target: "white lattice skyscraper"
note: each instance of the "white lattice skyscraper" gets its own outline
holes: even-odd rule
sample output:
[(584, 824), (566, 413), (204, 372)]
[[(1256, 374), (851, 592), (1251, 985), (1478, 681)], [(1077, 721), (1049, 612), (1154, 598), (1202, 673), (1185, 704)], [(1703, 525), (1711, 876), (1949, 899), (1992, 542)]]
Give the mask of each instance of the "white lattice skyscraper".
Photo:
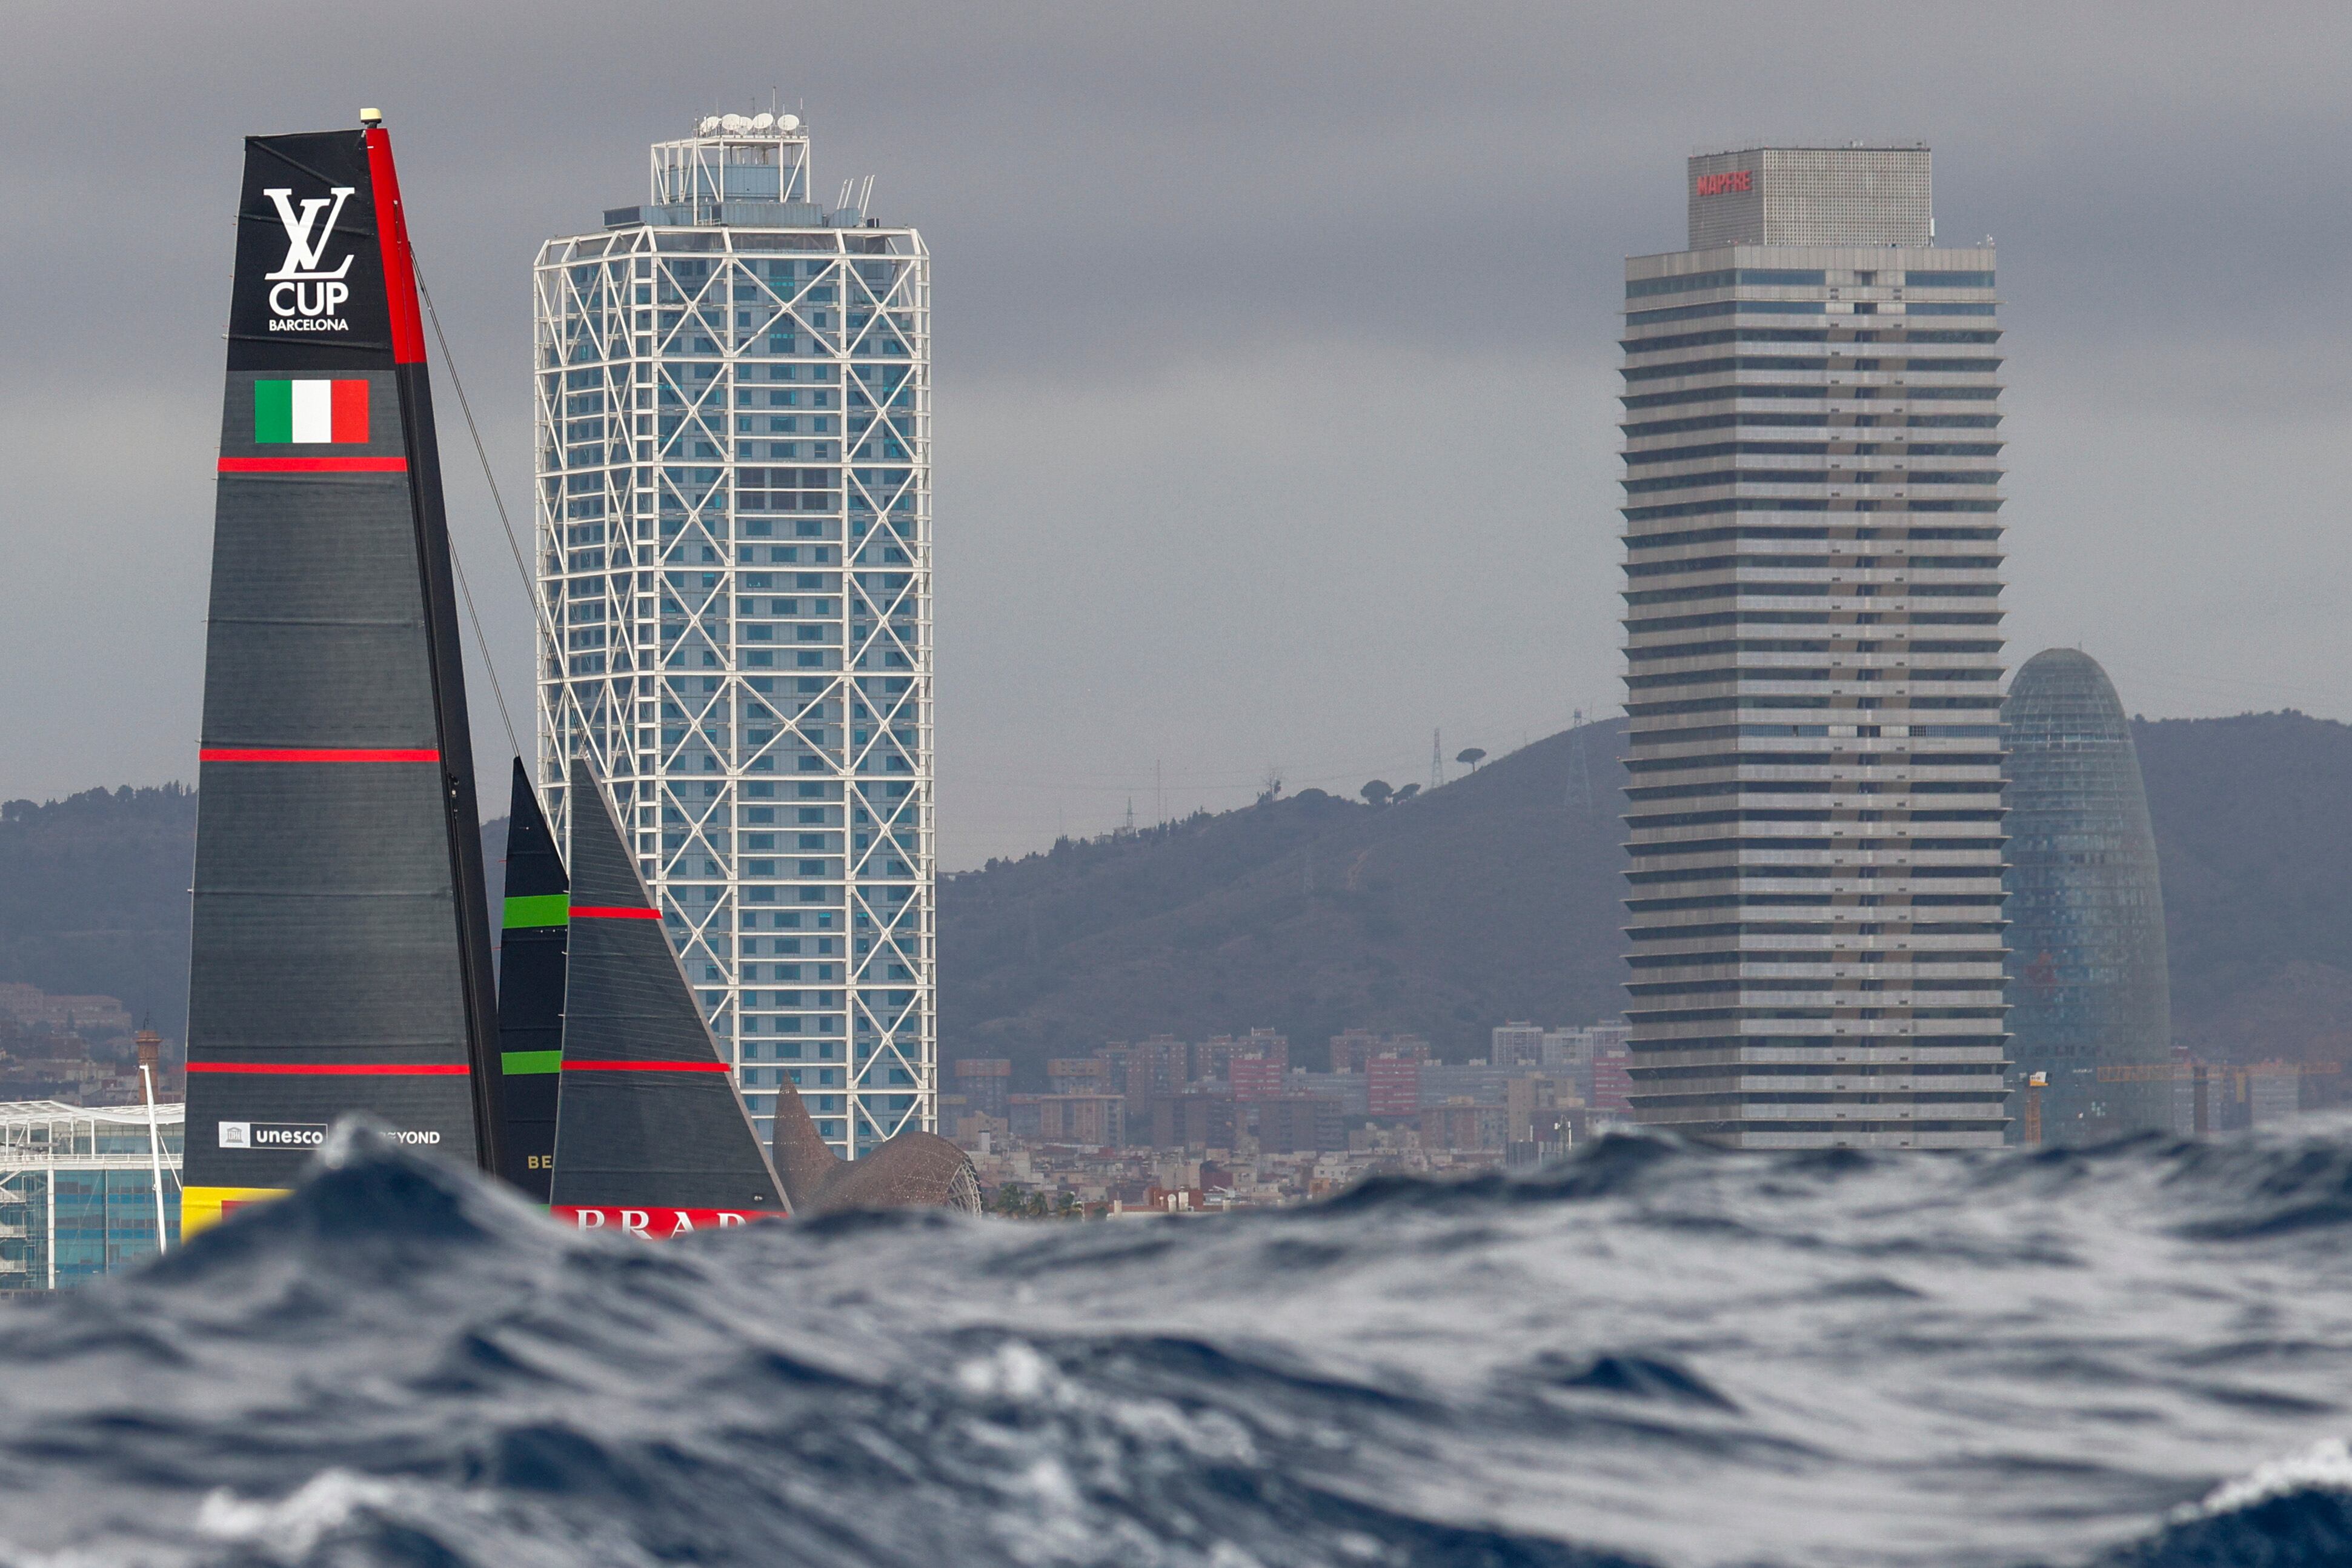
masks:
[(583, 753), (607, 781), (668, 930), (722, 1047), (730, 1047), (763, 1138), (779, 1083), (797, 1084), (824, 1134), (851, 1156), (899, 1131), (935, 1125), (929, 262), (919, 233), (866, 216), (871, 194), (845, 185), (830, 208), (813, 201), (809, 137), (794, 115), (705, 118), (691, 138), (653, 146), (649, 203), (606, 211), (601, 231), (548, 241), (535, 268), (537, 563), (541, 596), (538, 775), (561, 834), (568, 826), (564, 762)]

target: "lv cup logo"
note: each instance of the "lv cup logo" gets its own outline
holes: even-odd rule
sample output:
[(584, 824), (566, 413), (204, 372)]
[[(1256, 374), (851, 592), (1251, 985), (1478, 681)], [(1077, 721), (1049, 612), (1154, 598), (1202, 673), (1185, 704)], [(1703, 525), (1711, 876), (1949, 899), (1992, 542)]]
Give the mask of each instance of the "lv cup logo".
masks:
[(323, 257), (344, 205), (355, 187), (332, 187), (331, 196), (304, 198), (297, 206), (291, 188), (266, 188), (287, 234), (289, 247), (281, 266), (265, 276), (272, 282), (268, 299), (271, 312), (283, 320), (272, 323), (272, 331), (347, 331), (336, 313), (351, 293), (346, 279), (354, 256), (347, 253), (332, 271), (325, 268)]

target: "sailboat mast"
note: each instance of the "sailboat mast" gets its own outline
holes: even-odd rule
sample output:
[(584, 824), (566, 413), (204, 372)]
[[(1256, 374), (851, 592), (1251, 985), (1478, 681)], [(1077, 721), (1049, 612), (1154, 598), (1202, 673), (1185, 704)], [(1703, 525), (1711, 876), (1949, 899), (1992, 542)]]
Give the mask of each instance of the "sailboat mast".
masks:
[(415, 265), (388, 134), (379, 123), (364, 132), (377, 221), (387, 263), (386, 295), (396, 383), (402, 403), (425, 615), (426, 647), (430, 663), (458, 936), (458, 954), (479, 1168), (495, 1175), (502, 1171), (503, 1111), (485, 876), (447, 524)]
[(405, 1144), (498, 1171), (501, 1119), (488, 916), (454, 582), (415, 274), (388, 140), (372, 112), (364, 129), (247, 138), (238, 216), (215, 494), (192, 920), (183, 1235), (289, 1189), (337, 1118), (366, 1114)]

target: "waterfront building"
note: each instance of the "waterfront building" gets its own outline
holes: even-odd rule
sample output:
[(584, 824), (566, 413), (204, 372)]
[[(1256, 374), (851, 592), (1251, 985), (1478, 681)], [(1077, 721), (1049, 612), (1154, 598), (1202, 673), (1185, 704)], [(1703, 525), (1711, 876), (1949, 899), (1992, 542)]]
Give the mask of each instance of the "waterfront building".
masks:
[(2301, 1064), (2285, 1062), (2265, 1062), (2248, 1068), (2248, 1122), (2250, 1126), (2273, 1126), (2292, 1120), (2298, 1114), (2301, 1101)]
[(1295, 1092), (1279, 1094), (1257, 1101), (1255, 1106), (1255, 1128), (1262, 1153), (1276, 1154), (1345, 1150), (1348, 1142), (1341, 1102), (1323, 1096)]
[(1306, 1095), (1333, 1101), (1342, 1117), (1365, 1118), (1370, 1115), (1370, 1086), (1366, 1075), (1360, 1071), (1323, 1073), (1293, 1068), (1283, 1079), (1282, 1094), (1292, 1097)]
[(1190, 1044), (1160, 1034), (1133, 1044), (1125, 1049), (1126, 1082), (1129, 1123), (1140, 1127), (1151, 1124), (1156, 1101), (1183, 1093), (1192, 1079), (1192, 1049)]
[(1495, 1065), (1481, 1059), (1464, 1063), (1424, 1062), (1420, 1068), (1419, 1099), (1423, 1106), (1441, 1105), (1455, 1100), (1466, 1100), (1481, 1105), (1505, 1104), (1507, 1085), (1512, 1078), (1532, 1069)]
[(955, 1086), (961, 1092), (969, 1113), (1000, 1119), (1006, 1117), (1012, 1064), (1008, 1058), (964, 1058), (954, 1063)]
[(1539, 1026), (1528, 1022), (1509, 1022), (1492, 1028), (1489, 1060), (1498, 1067), (1536, 1067), (1543, 1064), (1546, 1032)]
[(1235, 1100), (1252, 1100), (1270, 1098), (1283, 1093), (1286, 1073), (1285, 1062), (1279, 1058), (1244, 1054), (1228, 1058), (1224, 1065), (1224, 1079)]
[(1151, 1103), (1150, 1142), (1154, 1148), (1232, 1148), (1236, 1141), (1236, 1104), (1231, 1095), (1191, 1091), (1155, 1097)]
[(1367, 1030), (1354, 1029), (1329, 1037), (1330, 1068), (1334, 1072), (1344, 1073), (1364, 1070), (1364, 1064), (1372, 1058), (1384, 1056), (1400, 1058), (1413, 1061), (1427, 1061), (1434, 1055), (1427, 1040), (1414, 1035), (1377, 1036)]
[(1974, 1147), (2001, 1142), (2004, 1121), (2000, 706), (2001, 594), (2000, 336), (1992, 247), (1937, 245), (1925, 146), (1756, 147), (1691, 158), (1686, 175), (1688, 248), (1627, 259), (1622, 406), (1629, 792), (1632, 1088), (1638, 1120), (1738, 1147)]
[(1192, 1070), (1195, 1080), (1226, 1079), (1234, 1060), (1247, 1058), (1264, 1058), (1276, 1062), (1286, 1071), (1288, 1064), (1288, 1039), (1272, 1029), (1252, 1029), (1243, 1037), (1218, 1036), (1194, 1046)]
[(152, 1126), (146, 1106), (88, 1108), (49, 1100), (0, 1103), (0, 1291), (68, 1289), (128, 1266), (179, 1240), (184, 1105), (171, 1102), (154, 1107)]
[(725, 115), (652, 149), (649, 199), (605, 211), (602, 227), (544, 244), (535, 269), (536, 541), (541, 593), (537, 773), (560, 833), (567, 826), (566, 762), (584, 754), (606, 784), (716, 1039), (733, 1061), (763, 1139), (780, 1083), (796, 1083), (827, 1143), (853, 1158), (902, 1130), (936, 1128), (929, 259), (918, 231), (871, 216), (870, 186), (818, 202), (808, 133), (794, 115)]
[[(1079, 1094), (1097, 1094), (1110, 1091), (1110, 1064), (1097, 1056), (1080, 1058), (1053, 1058), (1046, 1063), (1049, 1092), (1058, 1095)], [(1124, 1093), (1123, 1076), (1118, 1086), (1118, 1092)]]
[(1009, 1096), (1010, 1133), (1013, 1137), (1044, 1142), (1069, 1142), (1089, 1147), (1118, 1147), (1127, 1142), (1126, 1099), (1121, 1095), (1084, 1092)]
[[(2007, 774), (2008, 999), (2013, 1089), (2036, 1072), (2047, 1075), (2040, 1103), (2041, 1141), (2053, 1144), (2116, 1131), (2173, 1126), (2172, 1049), (2165, 922), (2155, 837), (2129, 721), (2111, 681), (2096, 660), (2074, 648), (2039, 652), (2017, 671), (2002, 708)], [(2135, 1068), (2101, 1079), (2100, 1068)]]
[(1464, 1151), (1502, 1151), (1507, 1142), (1507, 1108), (1455, 1097), (1440, 1103), (1425, 1104), (1419, 1116), (1423, 1147), (1433, 1150)]
[[(1619, 1021), (1545, 1032), (1540, 1064), (1546, 1069), (1564, 1073), (1576, 1087), (1576, 1094), (1588, 1105), (1593, 1102), (1596, 1064), (1605, 1061), (1619, 1064), (1619, 1072), (1626, 1057), (1631, 1026)], [(1625, 1104), (1621, 1098), (1612, 1108), (1622, 1111)]]

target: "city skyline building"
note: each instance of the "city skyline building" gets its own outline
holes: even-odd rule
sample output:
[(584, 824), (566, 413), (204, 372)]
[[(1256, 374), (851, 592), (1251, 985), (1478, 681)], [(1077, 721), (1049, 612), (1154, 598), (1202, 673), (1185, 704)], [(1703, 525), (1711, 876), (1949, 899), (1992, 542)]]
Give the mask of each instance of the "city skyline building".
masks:
[(929, 258), (919, 231), (871, 216), (871, 178), (818, 202), (808, 132), (793, 114), (706, 116), (688, 137), (652, 146), (648, 200), (605, 210), (601, 228), (546, 241), (534, 267), (536, 543), (540, 605), (536, 774), (559, 836), (568, 835), (567, 763), (585, 755), (607, 787), (702, 1008), (766, 1139), (780, 1084), (797, 1085), (824, 1141), (852, 1159), (900, 1131), (937, 1128)]
[[(2027, 659), (2012, 679), (2002, 710), (2008, 784), (2007, 900), (2011, 1086), (2018, 1089), (2036, 1071), (2047, 1076), (2040, 1095), (2041, 1142), (2075, 1142), (2115, 1132), (2174, 1126), (2173, 1085), (2155, 1074), (2173, 1062), (2165, 919), (2156, 841), (2129, 720), (2112, 682), (2096, 660), (2074, 648), (2053, 648)], [(2102, 1079), (2101, 1068), (2137, 1068)]]
[(1687, 170), (1688, 248), (1626, 260), (1623, 416), (1632, 1103), (1640, 1121), (1737, 1147), (1979, 1147), (2003, 1141), (2000, 389), (1993, 248), (1936, 245), (1928, 148), (1754, 147), (1691, 158)]
[(179, 1244), (185, 1105), (86, 1107), (45, 1100), (0, 1103), (0, 1290), (54, 1289), (79, 1286)]

